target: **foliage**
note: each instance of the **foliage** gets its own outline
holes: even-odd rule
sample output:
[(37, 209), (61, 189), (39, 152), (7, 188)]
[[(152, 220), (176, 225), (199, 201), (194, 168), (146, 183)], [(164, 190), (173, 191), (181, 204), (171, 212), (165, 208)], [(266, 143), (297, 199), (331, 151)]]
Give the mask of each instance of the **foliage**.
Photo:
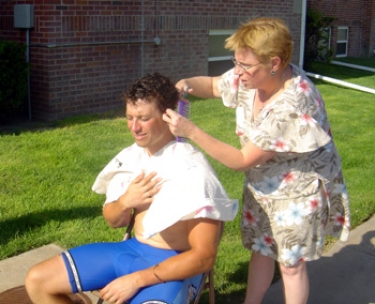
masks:
[(317, 60), (328, 62), (332, 59), (333, 52), (329, 47), (329, 34), (327, 31), (334, 19), (333, 17), (329, 17), (325, 16), (315, 8), (309, 8), (306, 15), (305, 38), (304, 61), (304, 70), (309, 70), (311, 63)]
[(26, 63), (25, 56), (26, 45), (6, 40), (0, 40), (0, 120), (9, 114), (21, 111), (25, 104), (25, 98), (27, 95), (27, 76), (29, 72), (28, 63)]

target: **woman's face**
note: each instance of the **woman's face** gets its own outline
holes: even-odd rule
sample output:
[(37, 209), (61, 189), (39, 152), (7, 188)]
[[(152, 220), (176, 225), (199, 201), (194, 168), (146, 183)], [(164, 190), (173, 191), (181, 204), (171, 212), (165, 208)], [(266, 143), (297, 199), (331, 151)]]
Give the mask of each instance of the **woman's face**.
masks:
[(240, 82), (244, 86), (249, 89), (263, 89), (267, 85), (269, 78), (271, 74), (271, 67), (270, 62), (260, 62), (253, 52), (250, 48), (246, 48), (235, 52), (235, 61), (236, 63), (234, 73), (239, 76)]

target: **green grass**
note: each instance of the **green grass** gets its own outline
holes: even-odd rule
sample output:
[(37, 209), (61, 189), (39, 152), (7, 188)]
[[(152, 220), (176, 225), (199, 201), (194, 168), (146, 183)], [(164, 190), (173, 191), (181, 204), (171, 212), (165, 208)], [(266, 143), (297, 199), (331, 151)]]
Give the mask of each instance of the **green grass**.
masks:
[(339, 66), (337, 65), (314, 62), (309, 72), (314, 72), (323, 76), (327, 76), (333, 78), (341, 80), (358, 85), (364, 86), (370, 88), (375, 89), (375, 73), (373, 73), (361, 70)]
[[(120, 240), (124, 231), (108, 228), (101, 214), (101, 210), (104, 197), (91, 192), (91, 187), (97, 174), (117, 152), (133, 142), (121, 112), (105, 115), (94, 115), (68, 119), (50, 124), (32, 124), (9, 127), (0, 132), (0, 228), (0, 259), (4, 259), (43, 245), (53, 243), (66, 248), (89, 242)], [(332, 132), (342, 159), (344, 173), (351, 200), (352, 226), (356, 227), (375, 213), (375, 156), (373, 140), (375, 131), (375, 95), (357, 91), (314, 80), (323, 95), (332, 127)], [(240, 303), (243, 299), (246, 285), (247, 267), (250, 253), (242, 247), (239, 230), (240, 215), (232, 222), (227, 223), (220, 247), (215, 272), (215, 285), (218, 304), (231, 303)], [(225, 108), (220, 101), (192, 99), (191, 119), (208, 132), (222, 140), (239, 147), (238, 140), (235, 135), (235, 110)], [(363, 85), (375, 82), (374, 74), (320, 63), (314, 66), (319, 74), (342, 79), (339, 75), (346, 75), (347, 79), (358, 81)], [(241, 200), (242, 192), (243, 174), (228, 169), (209, 159), (230, 196)], [(207, 296), (203, 294), (202, 303), (207, 303)]]
[(368, 67), (373, 68), (375, 68), (375, 56), (373, 57), (357, 57), (359, 58), (352, 57), (338, 58), (334, 58), (334, 61), (338, 61), (347, 63), (359, 65)]

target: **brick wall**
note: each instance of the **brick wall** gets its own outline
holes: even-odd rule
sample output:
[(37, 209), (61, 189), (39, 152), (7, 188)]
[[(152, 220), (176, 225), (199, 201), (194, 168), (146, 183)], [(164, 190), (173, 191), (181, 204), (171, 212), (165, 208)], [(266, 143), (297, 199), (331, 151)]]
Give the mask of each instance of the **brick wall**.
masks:
[[(145, 73), (157, 71), (169, 76), (175, 81), (181, 78), (196, 75), (208, 75), (208, 51), (209, 29), (235, 29), (244, 21), (256, 16), (276, 16), (284, 18), (291, 29), (296, 47), (293, 62), (298, 63), (299, 48), (300, 14), (293, 11), (293, 0), (276, 1), (264, 0), (249, 1), (209, 0), (153, 0), (133, 1), (61, 0), (3, 1), (0, 8), (0, 36), (9, 39), (26, 42), (26, 31), (13, 28), (13, 4), (34, 4), (35, 26), (30, 33), (31, 93), (32, 115), (33, 119), (53, 120), (75, 115), (90, 113), (121, 107), (122, 102), (119, 96), (128, 84)], [(161, 45), (154, 44), (155, 36), (161, 39)]]
[(335, 18), (332, 29), (331, 47), (335, 51), (337, 36), (337, 27), (341, 26), (345, 26), (349, 27), (348, 56), (357, 57), (364, 57), (373, 56), (373, 51), (375, 48), (375, 0), (365, 0), (361, 1), (355, 0), (343, 0), (339, 1), (335, 0), (308, 0), (308, 7), (312, 7), (316, 8), (326, 16), (333, 17)]

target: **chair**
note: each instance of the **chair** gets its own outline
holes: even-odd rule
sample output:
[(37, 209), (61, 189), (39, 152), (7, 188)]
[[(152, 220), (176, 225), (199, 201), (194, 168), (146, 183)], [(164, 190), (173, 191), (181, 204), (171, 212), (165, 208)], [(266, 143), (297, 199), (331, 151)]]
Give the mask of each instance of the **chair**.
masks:
[[(212, 267), (212, 269), (208, 271), (203, 274), (202, 279), (197, 291), (196, 296), (192, 301), (191, 304), (198, 304), (201, 296), (202, 292), (207, 289), (209, 294), (209, 303), (211, 304), (215, 304), (214, 283), (214, 270)], [(132, 238), (132, 232), (135, 220), (135, 215), (133, 214), (130, 222), (128, 226), (127, 227), (123, 240), (126, 240)], [(96, 304), (103, 304), (104, 300), (100, 298), (98, 290), (92, 291), (92, 293), (96, 295), (99, 298)], [(221, 234), (223, 230), (223, 226), (222, 229)]]

